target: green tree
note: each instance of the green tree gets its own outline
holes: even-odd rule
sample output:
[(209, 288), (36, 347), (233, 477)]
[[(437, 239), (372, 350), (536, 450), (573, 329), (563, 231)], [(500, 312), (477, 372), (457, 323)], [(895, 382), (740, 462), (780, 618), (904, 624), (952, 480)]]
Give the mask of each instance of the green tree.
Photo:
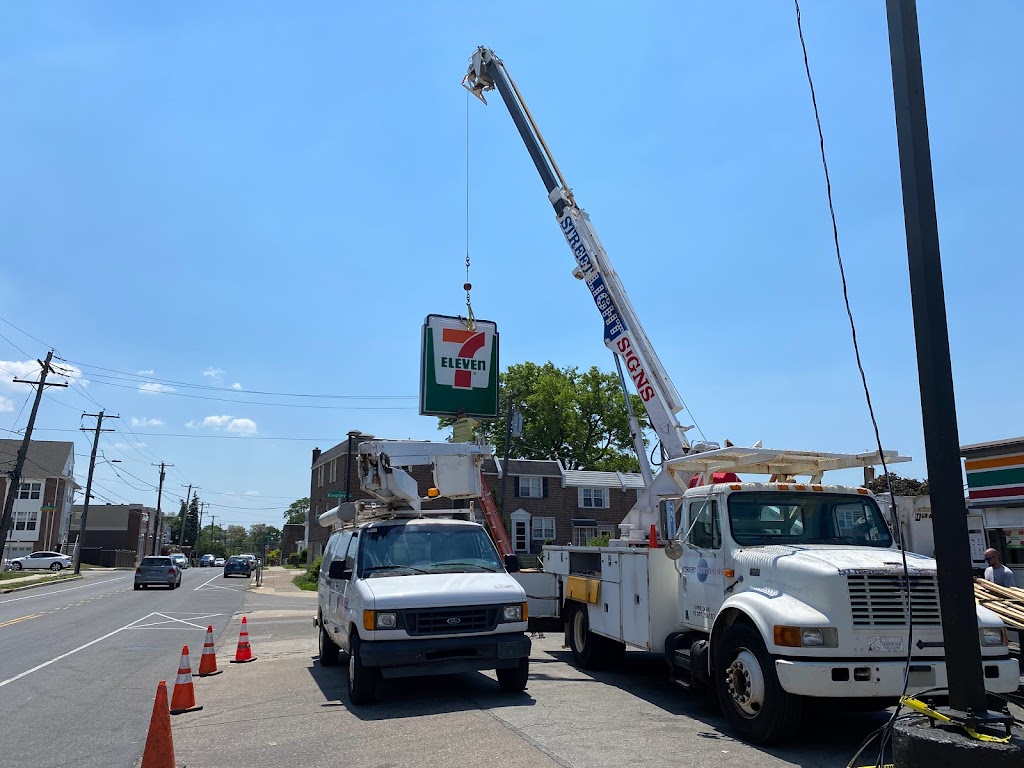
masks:
[[(503, 449), (509, 399), (520, 406), (523, 419), (523, 433), (521, 438), (513, 440), (511, 456), (530, 458), (560, 458), (567, 469), (584, 469), (600, 471), (638, 471), (639, 463), (634, 453), (625, 402), (617, 373), (602, 373), (596, 366), (582, 372), (576, 367), (557, 368), (551, 361), (543, 365), (528, 362), (509, 366), (499, 377), (499, 420), (483, 423), (483, 437), (501, 453)], [(644, 430), (647, 426), (647, 417), (639, 396), (630, 394), (631, 402)], [(451, 426), (454, 419), (442, 418), (439, 422), (439, 430)]]
[[(928, 481), (902, 477), (895, 473), (891, 472), (887, 474), (891, 481), (894, 493), (898, 496), (920, 496), (929, 494)], [(886, 475), (882, 474), (868, 483), (866, 487), (873, 493), (877, 494), (888, 493), (889, 489)]]
[(228, 525), (225, 531), (225, 546), (229, 554), (238, 554), (246, 551), (247, 537), (246, 529), (240, 525)]
[(306, 524), (310, 504), (310, 500), (307, 496), (293, 502), (284, 513), (285, 524)]

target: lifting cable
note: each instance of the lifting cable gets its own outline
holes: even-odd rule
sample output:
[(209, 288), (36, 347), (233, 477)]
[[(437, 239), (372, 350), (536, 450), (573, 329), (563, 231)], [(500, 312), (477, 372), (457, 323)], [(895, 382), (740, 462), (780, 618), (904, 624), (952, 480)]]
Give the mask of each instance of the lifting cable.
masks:
[(475, 318), (471, 304), (471, 293), (472, 285), (470, 281), (470, 150), (470, 94), (467, 90), (466, 97), (466, 118), (465, 125), (466, 147), (466, 157), (465, 166), (466, 172), (465, 205), (466, 231), (465, 235), (466, 251), (465, 259), (466, 277), (463, 288), (466, 292), (466, 308), (467, 314), (465, 318), (460, 318), (469, 330), (475, 330)]
[(856, 364), (859, 372), (877, 448), (892, 505), (892, 516), (901, 551), (904, 582), (907, 586), (906, 601), (908, 620), (907, 655), (900, 703), (887, 723), (882, 727), (876, 766), (883, 766), (885, 750), (892, 736), (893, 728), (903, 706), (909, 685), (909, 675), (913, 650), (913, 606), (905, 544), (891, 477), (886, 463), (878, 426), (870, 396), (870, 392), (860, 353), (855, 324), (850, 305), (845, 271), (840, 247), (836, 217), (825, 150), (823, 133), (801, 20), (799, 0), (794, 0), (797, 29), (817, 130), (836, 255), (842, 287), (842, 293), (850, 328)]

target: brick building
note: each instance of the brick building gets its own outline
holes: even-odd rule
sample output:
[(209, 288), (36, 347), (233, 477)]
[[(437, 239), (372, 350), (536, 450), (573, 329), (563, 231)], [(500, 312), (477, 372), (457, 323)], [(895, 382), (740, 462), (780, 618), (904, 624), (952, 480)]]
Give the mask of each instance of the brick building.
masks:
[[(74, 480), (74, 443), (59, 441), (30, 441), (19, 487), (14, 490), (15, 495), (12, 524), (3, 554), (9, 559), (23, 556), (39, 550), (58, 550), (67, 540), (68, 529), (72, 508), (74, 490), (79, 487)], [(0, 440), (0, 500), (6, 501), (10, 474), (14, 469), (22, 440)]]
[[(83, 549), (100, 550), (130, 551), (135, 552), (137, 560), (152, 550), (156, 513), (155, 509), (138, 504), (99, 504), (91, 503), (85, 535), (82, 542)], [(69, 530), (68, 543), (74, 543), (78, 540), (82, 514), (85, 505), (74, 505)]]
[[(498, 501), (515, 550), (519, 554), (538, 554), (545, 543), (584, 545), (604, 534), (617, 535), (617, 527), (644, 488), (640, 474), (566, 470), (559, 460), (509, 460), (505, 479), (501, 459), (484, 462), (483, 474), (491, 491)], [(347, 488), (353, 500), (372, 498), (360, 490), (355, 453), (358, 442), (373, 439), (370, 435), (353, 433), (351, 463), (348, 440), (325, 451), (314, 449), (312, 459), (308, 532), (308, 563), (321, 555), (331, 531), (317, 524), (317, 517), (338, 504)], [(409, 472), (417, 481), (422, 496), (433, 482), (429, 467), (412, 467)], [(426, 509), (463, 508), (467, 503), (443, 499), (423, 504)], [(504, 505), (500, 502), (504, 483)], [(348, 480), (346, 486), (346, 469), (349, 465)]]

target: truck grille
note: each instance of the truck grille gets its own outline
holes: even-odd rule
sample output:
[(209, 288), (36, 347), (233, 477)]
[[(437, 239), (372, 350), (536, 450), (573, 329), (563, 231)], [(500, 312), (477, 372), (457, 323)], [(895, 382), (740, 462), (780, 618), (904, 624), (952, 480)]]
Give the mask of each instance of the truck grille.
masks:
[(410, 635), (452, 634), (472, 632), (491, 631), (496, 627), (501, 606), (468, 606), (461, 607), (435, 608), (404, 612), (406, 632)]
[[(906, 581), (903, 576), (848, 574), (847, 579), (854, 627), (885, 627), (906, 626), (908, 622), (908, 602), (906, 594)], [(910, 585), (914, 626), (941, 626), (937, 580), (935, 576), (910, 576)]]

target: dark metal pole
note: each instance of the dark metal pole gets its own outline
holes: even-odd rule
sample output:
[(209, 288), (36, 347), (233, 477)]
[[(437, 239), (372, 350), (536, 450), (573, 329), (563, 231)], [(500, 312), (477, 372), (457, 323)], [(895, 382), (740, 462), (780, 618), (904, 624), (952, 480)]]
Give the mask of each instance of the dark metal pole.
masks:
[(167, 465), (161, 461), (160, 468), (158, 495), (158, 499), (156, 511), (156, 517), (153, 534), (154, 538), (152, 553), (151, 554), (155, 556), (160, 554), (160, 538), (162, 538), (163, 528), (163, 522), (161, 508), (162, 494), (162, 490), (165, 478), (165, 467), (174, 465)]
[(350, 430), (347, 434), (347, 453), (346, 466), (345, 489), (345, 501), (351, 501), (350, 483), (351, 479), (352, 442), (354, 434), (359, 434), (358, 431)]
[(512, 427), (513, 400), (510, 396), (508, 403), (505, 436), (504, 443), (503, 459), (500, 492), (500, 499), (499, 512), (502, 517), (502, 522), (504, 526), (504, 518), (506, 487), (507, 483), (511, 433)]
[(960, 454), (939, 247), (916, 8), (915, 0), (886, 0), (897, 132), (902, 182), (909, 267), (925, 445), (930, 492), (950, 708), (963, 711), (986, 712), (987, 706), (972, 578), (972, 567), (961, 475)]
[[(92, 486), (98, 443), (101, 433), (113, 431), (101, 429), (104, 418), (120, 418), (116, 416), (106, 416), (102, 410), (97, 414), (82, 414), (86, 416), (94, 416), (97, 420), (94, 432), (94, 438), (87, 479), (82, 517), (80, 522), (78, 540), (74, 558), (74, 575), (80, 575), (81, 551), (84, 545), (84, 537), (86, 533)], [(83, 428), (82, 431), (88, 431)]]

